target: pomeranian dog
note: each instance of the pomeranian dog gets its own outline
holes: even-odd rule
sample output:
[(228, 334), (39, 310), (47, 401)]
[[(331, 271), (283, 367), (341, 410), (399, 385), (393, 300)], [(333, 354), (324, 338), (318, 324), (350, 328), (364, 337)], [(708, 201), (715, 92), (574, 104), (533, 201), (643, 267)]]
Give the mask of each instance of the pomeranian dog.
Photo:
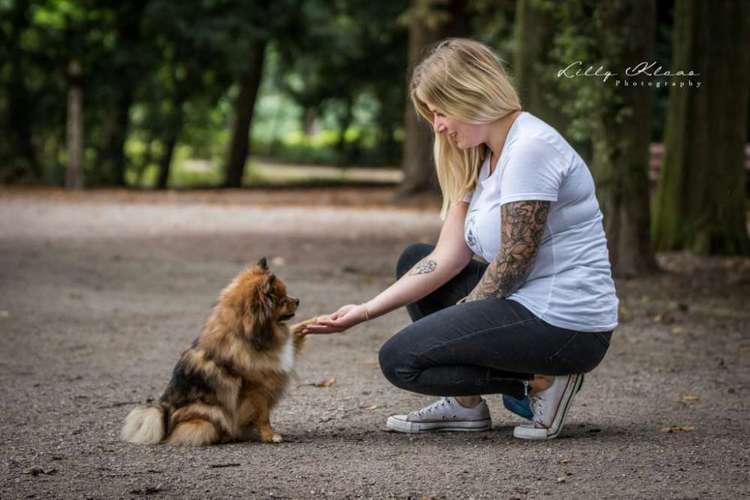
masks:
[(174, 369), (171, 380), (158, 403), (135, 407), (126, 418), (120, 435), (124, 441), (140, 444), (208, 445), (250, 439), (256, 432), (263, 443), (279, 443), (283, 437), (274, 431), (270, 422), (271, 411), (280, 400), (288, 384), (295, 359), (303, 344), (303, 327), (312, 320), (289, 327), (283, 322), (293, 317), (299, 304), (299, 299), (288, 296), (285, 284), (270, 272), (264, 257), (255, 265), (241, 272), (222, 292), (201, 334), (181, 356)]

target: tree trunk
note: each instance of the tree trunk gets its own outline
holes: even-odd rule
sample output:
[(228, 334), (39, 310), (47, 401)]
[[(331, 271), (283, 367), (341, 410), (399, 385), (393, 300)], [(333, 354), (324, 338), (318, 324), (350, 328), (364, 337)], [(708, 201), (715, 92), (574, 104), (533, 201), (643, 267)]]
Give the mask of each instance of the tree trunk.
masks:
[[(135, 60), (129, 58), (117, 67), (121, 78), (116, 82), (116, 95), (107, 135), (105, 137), (103, 147), (97, 159), (97, 164), (106, 174), (116, 186), (126, 186), (126, 158), (124, 147), (127, 138), (129, 126), (129, 113), (133, 100), (134, 90), (141, 78), (141, 65)], [(132, 0), (118, 4), (116, 15), (117, 47), (120, 52), (133, 54), (137, 52), (139, 42), (141, 38), (141, 21), (147, 2), (143, 0)]]
[(10, 67), (10, 76), (7, 86), (7, 114), (5, 118), (10, 144), (9, 154), (16, 164), (7, 180), (14, 180), (30, 177), (36, 180), (41, 180), (42, 175), (33, 142), (31, 111), (33, 101), (25, 82), (25, 72), (23, 64), (24, 53), (21, 44), (21, 38), (30, 21), (29, 4), (27, 0), (14, 2), (11, 15), (10, 32), (8, 43), (8, 48)]
[(750, 246), (746, 227), (744, 153), (747, 130), (747, 114), (750, 89), (750, 4), (744, 1), (720, 0), (709, 2), (693, 0), (677, 0), (675, 7), (673, 70), (692, 71), (701, 75), (690, 79), (703, 82), (701, 87), (670, 87), (665, 145), (666, 155), (654, 205), (655, 218), (652, 233), (658, 250), (689, 249), (700, 254), (750, 254)]
[(67, 122), (67, 140), (68, 162), (65, 181), (66, 188), (79, 190), (83, 188), (83, 168), (82, 164), (83, 142), (82, 97), (82, 72), (80, 64), (76, 61), (72, 61), (68, 68), (68, 87)]
[(157, 180), (156, 189), (161, 190), (167, 189), (171, 170), (171, 166), (175, 148), (178, 141), (179, 134), (181, 127), (178, 128), (173, 128), (165, 139), (163, 147), (163, 151), (159, 160), (159, 175)]
[(245, 165), (249, 152), (249, 143), (255, 104), (263, 73), (263, 67), (267, 42), (263, 40), (257, 42), (251, 55), (250, 65), (245, 75), (241, 80), (239, 93), (235, 106), (235, 121), (225, 171), (224, 187), (241, 187), (244, 174)]
[(591, 141), (576, 142), (570, 138), (568, 128), (570, 121), (563, 108), (575, 99), (571, 92), (561, 89), (553, 70), (560, 63), (555, 60), (550, 47), (554, 45), (556, 36), (560, 33), (559, 27), (560, 21), (556, 19), (554, 6), (539, 0), (517, 0), (516, 9), (515, 33), (516, 45), (511, 73), (515, 78), (515, 82), (523, 108), (548, 123), (568, 139), (571, 144), (588, 164), (591, 159)]
[(345, 108), (339, 120), (339, 128), (340, 132), (336, 146), (337, 166), (341, 167), (345, 166), (349, 159), (347, 154), (346, 133), (352, 123), (353, 117), (353, 97), (349, 94), (344, 100), (344, 104)]
[[(434, 139), (432, 129), (423, 119), (419, 117), (409, 96), (407, 86), (407, 98), (404, 116), (404, 148), (401, 166), (404, 173), (404, 179), (399, 190), (399, 197), (426, 191), (437, 191), (438, 185), (434, 167), (432, 147)], [(430, 0), (411, 0), (411, 19), (409, 23), (409, 67), (413, 69), (423, 57), (426, 48), (442, 38), (443, 32), (427, 20), (433, 8)], [(411, 78), (410, 70), (407, 78)]]
[(551, 104), (548, 93), (560, 91), (555, 87), (554, 72), (549, 70), (553, 64), (550, 49), (559, 30), (559, 26), (552, 12), (537, 0), (517, 0), (516, 23), (515, 21), (517, 49), (515, 53), (513, 71), (520, 98), (524, 109), (539, 117), (563, 134), (569, 121), (559, 108)]
[[(593, 118), (596, 124), (592, 135), (593, 149), (592, 171), (597, 181), (597, 193), (604, 216), (604, 223), (614, 275), (627, 277), (644, 274), (657, 269), (649, 237), (648, 161), (653, 103), (653, 94), (648, 87), (630, 87), (616, 89), (616, 100), (611, 94)], [(602, 22), (597, 38), (601, 51), (615, 68), (627, 68), (643, 61), (654, 61), (656, 12), (654, 0), (615, 0), (598, 4), (597, 13)], [(627, 120), (614, 120), (613, 116), (627, 116)], [(612, 89), (601, 87), (603, 92)], [(626, 45), (621, 40), (629, 40)]]
[(386, 164), (395, 164), (400, 160), (401, 156), (400, 146), (395, 137), (394, 130), (401, 120), (400, 114), (393, 112), (394, 107), (389, 105), (393, 100), (389, 99), (388, 90), (377, 86), (376, 89), (377, 94), (376, 98), (379, 103), (379, 111), (376, 116), (378, 135), (377, 148), (383, 152), (383, 159)]
[(171, 166), (175, 148), (184, 125), (184, 115), (183, 106), (187, 98), (187, 92), (178, 88), (173, 103), (174, 113), (168, 121), (167, 134), (163, 140), (163, 150), (159, 160), (159, 173), (155, 188), (161, 190), (167, 189), (171, 172)]
[(142, 188), (143, 178), (146, 170), (153, 160), (153, 149), (154, 141), (150, 136), (145, 142), (145, 151), (141, 160), (136, 166), (135, 175), (135, 179), (133, 185), (137, 188)]
[(113, 107), (110, 125), (105, 140), (104, 147), (97, 160), (98, 167), (105, 173), (106, 178), (110, 179), (115, 186), (125, 186), (126, 158), (124, 148), (129, 126), (129, 114), (133, 99), (132, 86), (120, 90)]

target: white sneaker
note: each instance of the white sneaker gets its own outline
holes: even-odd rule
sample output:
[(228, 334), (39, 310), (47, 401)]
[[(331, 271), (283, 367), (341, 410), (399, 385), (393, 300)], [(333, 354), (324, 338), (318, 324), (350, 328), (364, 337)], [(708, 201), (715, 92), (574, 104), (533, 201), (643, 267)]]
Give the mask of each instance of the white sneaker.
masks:
[(555, 377), (550, 387), (533, 395), (529, 395), (530, 403), (533, 414), (533, 424), (515, 426), (513, 434), (516, 438), (532, 440), (545, 440), (552, 439), (558, 436), (563, 426), (567, 413), (578, 390), (583, 380), (583, 374), (572, 374), (574, 375), (559, 376)]
[(452, 397), (445, 397), (419, 410), (414, 411), (406, 415), (394, 415), (389, 417), (387, 421), (387, 427), (393, 431), (409, 433), (414, 433), (432, 431), (485, 431), (491, 429), (491, 420), (488, 407), (483, 399), (474, 408), (465, 408)]

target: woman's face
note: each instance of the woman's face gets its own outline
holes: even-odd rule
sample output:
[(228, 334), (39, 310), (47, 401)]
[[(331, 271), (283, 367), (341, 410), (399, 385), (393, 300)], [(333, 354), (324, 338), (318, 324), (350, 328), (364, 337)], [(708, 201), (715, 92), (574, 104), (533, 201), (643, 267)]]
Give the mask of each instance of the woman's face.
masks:
[(460, 149), (465, 149), (477, 146), (485, 142), (484, 129), (483, 125), (470, 124), (448, 116), (438, 108), (428, 103), (427, 105), (433, 116), (433, 128), (435, 133), (444, 135), (449, 140)]

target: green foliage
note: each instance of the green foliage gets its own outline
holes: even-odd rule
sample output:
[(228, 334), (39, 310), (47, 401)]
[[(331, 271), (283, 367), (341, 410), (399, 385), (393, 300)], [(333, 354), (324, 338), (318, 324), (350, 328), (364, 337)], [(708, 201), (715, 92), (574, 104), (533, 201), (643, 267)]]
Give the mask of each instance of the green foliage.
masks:
[[(121, 167), (127, 184), (149, 178), (150, 173), (168, 154), (170, 138), (177, 137), (178, 148), (172, 162), (178, 163), (187, 156), (219, 162), (226, 154), (237, 82), (247, 69), (252, 45), (263, 39), (270, 41), (266, 67), (253, 128), (253, 147), (263, 154), (322, 162), (398, 162), (397, 133), (403, 114), (406, 32), (395, 20), (406, 8), (406, 1), (369, 2), (361, 0), (255, 0), (247, 3), (224, 0), (132, 0), (124, 3), (110, 0), (6, 0), (0, 3), (0, 36), (7, 42), (0, 45), (0, 114), (8, 141), (0, 144), (0, 178), (9, 181), (35, 177), (38, 181), (60, 184), (66, 160), (65, 137), (68, 83), (65, 74), (69, 62), (76, 59), (83, 68), (85, 173), (88, 185), (117, 183)], [(300, 133), (310, 136), (299, 141)], [(17, 120), (21, 109), (24, 120)], [(118, 161), (118, 150), (125, 153)]]
[[(32, 179), (59, 184), (66, 160), (65, 139), (68, 82), (65, 69), (73, 59), (83, 66), (85, 170), (88, 185), (117, 183), (123, 168), (127, 182), (166, 159), (171, 136), (188, 156), (220, 163), (226, 156), (239, 78), (248, 69), (251, 47), (260, 40), (268, 40), (263, 78), (253, 121), (251, 152), (290, 161), (398, 165), (401, 156), (407, 61), (407, 29), (408, 16), (431, 16), (429, 22), (444, 23), (451, 2), (444, 0), (409, 2), (405, 0), (254, 0), (246, 3), (227, 0), (133, 0), (118, 2), (111, 0), (3, 0), (0, 5), (0, 51), (0, 116), (6, 141), (0, 142), (0, 180)], [(589, 17), (599, 2), (535, 0), (558, 15), (560, 30), (552, 50), (557, 61), (580, 59), (604, 65), (608, 61), (595, 40), (596, 20)], [(591, 137), (591, 110), (603, 105), (617, 107), (617, 95), (607, 94), (607, 88), (582, 79), (567, 82), (553, 77), (550, 95), (569, 114), (572, 139)], [(471, 35), (492, 45), (508, 62), (514, 47), (514, 0), (467, 2)], [(131, 148), (130, 143), (145, 144), (142, 148)], [(172, 162), (180, 163), (182, 156), (177, 153)], [(117, 150), (125, 152), (120, 162)]]
[(603, 83), (601, 79), (589, 77), (567, 78), (558, 76), (557, 71), (578, 60), (582, 62), (581, 71), (587, 67), (613, 69), (619, 64), (618, 55), (627, 41), (621, 37), (621, 32), (605, 29), (602, 25), (602, 17), (603, 4), (594, 0), (580, 0), (562, 3), (551, 2), (550, 0), (536, 0), (537, 4), (553, 13), (561, 28), (555, 39), (551, 54), (555, 65), (546, 72), (550, 90), (546, 97), (556, 108), (561, 110), (570, 120), (566, 133), (576, 142), (584, 142), (596, 132), (597, 122), (591, 118), (601, 114), (618, 123), (622, 123), (630, 111), (622, 106), (622, 100), (611, 81)]

